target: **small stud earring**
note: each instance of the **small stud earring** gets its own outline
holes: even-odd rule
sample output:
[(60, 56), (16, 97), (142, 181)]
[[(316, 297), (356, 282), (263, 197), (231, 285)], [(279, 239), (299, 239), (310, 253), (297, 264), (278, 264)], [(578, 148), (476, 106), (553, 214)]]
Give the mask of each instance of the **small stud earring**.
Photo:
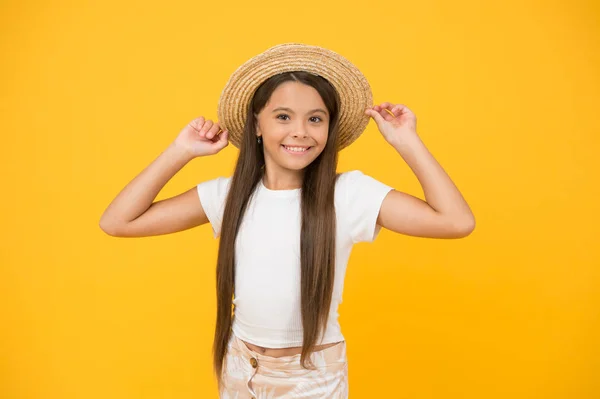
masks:
[(257, 143), (259, 144), (263, 143), (262, 142), (261, 136), (258, 136), (257, 139)]

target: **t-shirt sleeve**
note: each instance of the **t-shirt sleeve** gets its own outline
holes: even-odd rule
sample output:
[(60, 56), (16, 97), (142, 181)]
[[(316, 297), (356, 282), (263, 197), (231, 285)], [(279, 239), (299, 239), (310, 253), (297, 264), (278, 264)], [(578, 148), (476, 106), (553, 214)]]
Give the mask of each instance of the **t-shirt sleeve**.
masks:
[(221, 227), (225, 203), (230, 184), (231, 177), (219, 177), (214, 179), (203, 182), (197, 185), (197, 190), (200, 202), (209, 221), (212, 227), (214, 239), (220, 236)]
[(382, 202), (386, 196), (393, 188), (357, 170), (348, 172), (340, 176), (342, 185), (341, 189), (343, 195), (341, 203), (343, 204), (344, 223), (349, 232), (350, 236), (354, 243), (363, 242), (371, 242), (377, 237), (382, 227), (376, 224)]

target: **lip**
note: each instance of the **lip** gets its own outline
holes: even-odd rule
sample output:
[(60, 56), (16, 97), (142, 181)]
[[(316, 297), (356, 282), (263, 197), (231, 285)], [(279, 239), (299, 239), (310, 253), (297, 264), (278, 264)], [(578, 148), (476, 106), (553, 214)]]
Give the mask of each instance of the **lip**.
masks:
[(290, 154), (299, 156), (308, 153), (312, 148), (312, 146), (305, 146), (293, 145), (289, 145), (289, 147), (294, 147), (307, 148), (305, 151), (301, 152), (297, 152), (288, 150), (285, 145), (282, 144), (281, 146), (284, 151)]

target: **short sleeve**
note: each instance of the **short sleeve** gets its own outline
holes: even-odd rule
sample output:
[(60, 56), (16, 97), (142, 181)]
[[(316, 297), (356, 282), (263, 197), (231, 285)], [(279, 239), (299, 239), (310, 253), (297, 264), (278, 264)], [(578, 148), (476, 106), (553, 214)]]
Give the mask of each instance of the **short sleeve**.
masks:
[(216, 238), (220, 236), (222, 220), (224, 209), (231, 178), (229, 177), (220, 177), (203, 182), (197, 185), (197, 190), (200, 202), (209, 221), (212, 227), (214, 237)]
[(376, 224), (382, 202), (386, 196), (393, 188), (357, 170), (344, 173), (339, 178), (339, 187), (336, 187), (336, 191), (340, 191), (341, 196), (340, 201), (345, 226), (348, 231), (351, 238), (354, 243), (363, 242), (371, 242), (377, 237), (382, 227)]

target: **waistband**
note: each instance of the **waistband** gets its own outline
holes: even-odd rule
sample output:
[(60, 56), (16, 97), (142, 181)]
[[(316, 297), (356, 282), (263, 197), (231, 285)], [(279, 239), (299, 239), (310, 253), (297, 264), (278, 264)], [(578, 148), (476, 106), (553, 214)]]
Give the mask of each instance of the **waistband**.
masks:
[[(228, 347), (231, 354), (235, 356), (242, 356), (247, 363), (250, 364), (250, 359), (254, 358), (258, 361), (259, 367), (275, 370), (297, 370), (312, 371), (302, 367), (300, 363), (300, 354), (278, 357), (267, 356), (254, 351), (247, 347), (245, 343), (232, 332)], [(346, 345), (346, 341), (342, 341), (333, 346), (311, 353), (310, 358), (313, 363), (318, 369), (325, 368), (330, 371), (342, 370), (347, 362)]]

